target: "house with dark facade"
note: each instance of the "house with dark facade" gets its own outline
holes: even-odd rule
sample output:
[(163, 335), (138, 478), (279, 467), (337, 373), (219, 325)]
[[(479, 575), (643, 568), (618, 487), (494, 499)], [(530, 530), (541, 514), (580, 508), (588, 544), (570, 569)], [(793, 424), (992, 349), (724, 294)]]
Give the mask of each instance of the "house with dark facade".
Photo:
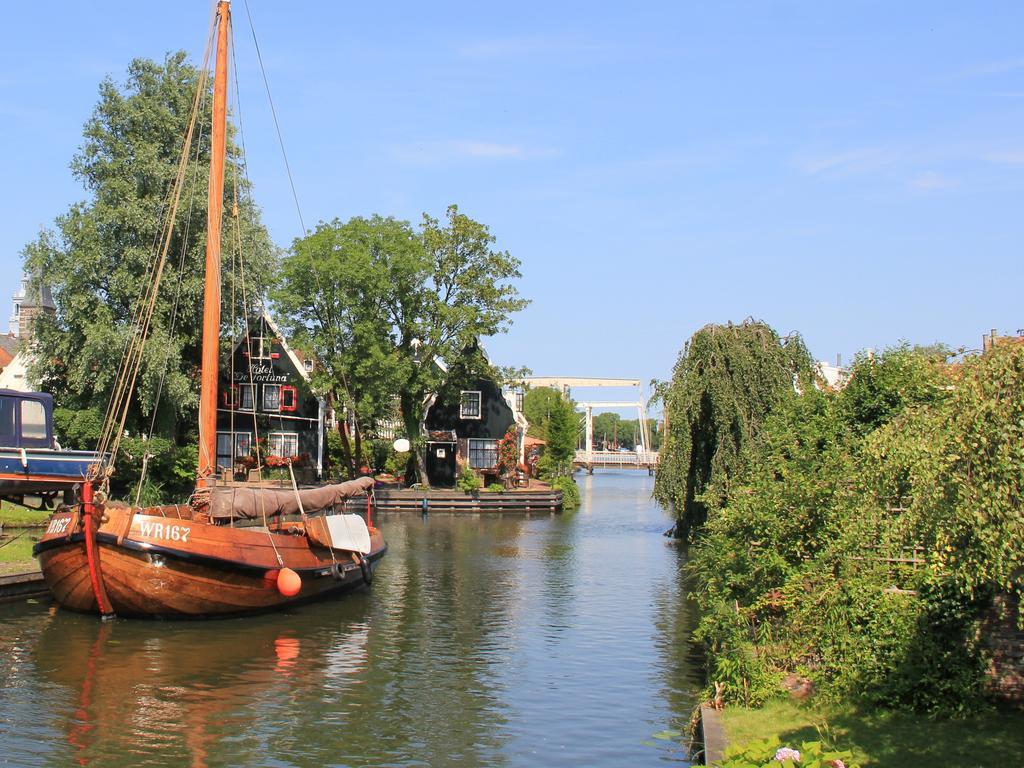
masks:
[(250, 321), (248, 332), (234, 348), (230, 362), (219, 371), (219, 401), (217, 419), (217, 463), (219, 470), (239, 473), (254, 465), (257, 440), (263, 465), (291, 457), (294, 466), (311, 468), (318, 478), (324, 470), (326, 406), (324, 400), (313, 391), (310, 383), (311, 361), (290, 348), (283, 335), (268, 313), (264, 312)]
[(498, 459), (497, 443), (514, 424), (518, 429), (519, 462), (523, 462), (523, 444), (528, 424), (522, 412), (522, 394), (517, 392), (504, 392), (498, 382), (488, 377), (454, 375), (428, 402), (424, 421), (427, 441), (426, 468), (428, 479), (432, 486), (453, 487), (459, 474), (459, 462), (468, 463), (469, 467), (486, 477), (495, 471)]

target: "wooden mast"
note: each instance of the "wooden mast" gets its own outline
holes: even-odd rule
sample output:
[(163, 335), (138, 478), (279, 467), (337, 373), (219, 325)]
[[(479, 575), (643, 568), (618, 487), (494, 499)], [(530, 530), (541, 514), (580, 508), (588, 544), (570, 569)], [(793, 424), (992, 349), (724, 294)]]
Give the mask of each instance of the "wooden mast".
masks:
[(202, 339), (201, 390), (199, 420), (199, 459), (198, 478), (200, 486), (210, 485), (216, 470), (216, 430), (221, 287), (220, 272), (221, 250), (221, 224), (223, 204), (224, 166), (226, 139), (226, 110), (228, 39), (230, 24), (229, 0), (220, 0), (217, 7), (218, 27), (215, 70), (210, 170), (209, 176), (203, 332)]

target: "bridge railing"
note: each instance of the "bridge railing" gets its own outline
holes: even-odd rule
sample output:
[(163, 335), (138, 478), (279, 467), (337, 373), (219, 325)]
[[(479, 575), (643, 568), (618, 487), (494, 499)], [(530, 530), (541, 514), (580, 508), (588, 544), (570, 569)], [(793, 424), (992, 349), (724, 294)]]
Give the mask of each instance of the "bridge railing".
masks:
[(649, 466), (658, 464), (659, 453), (655, 451), (596, 451), (576, 450), (573, 463), (588, 465), (613, 466)]

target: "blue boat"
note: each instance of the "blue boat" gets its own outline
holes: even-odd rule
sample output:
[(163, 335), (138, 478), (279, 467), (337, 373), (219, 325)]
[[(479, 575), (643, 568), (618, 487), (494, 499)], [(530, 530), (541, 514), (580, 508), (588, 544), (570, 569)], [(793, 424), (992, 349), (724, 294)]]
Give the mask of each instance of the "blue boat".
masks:
[(66, 495), (67, 501), (71, 502), (74, 486), (86, 478), (88, 467), (96, 461), (96, 452), (60, 449), (53, 435), (53, 398), (50, 394), (0, 389), (0, 498), (22, 504), (26, 496), (38, 498), (42, 506), (51, 506), (59, 496)]

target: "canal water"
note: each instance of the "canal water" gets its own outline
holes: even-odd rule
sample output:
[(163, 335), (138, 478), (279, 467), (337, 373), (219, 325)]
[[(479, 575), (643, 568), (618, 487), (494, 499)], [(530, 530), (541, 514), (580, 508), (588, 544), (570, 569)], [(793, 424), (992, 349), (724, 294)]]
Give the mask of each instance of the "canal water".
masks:
[(650, 497), (653, 481), (644, 473), (622, 472), (578, 476), (584, 503), (578, 511), (549, 517), (386, 516), (380, 522), (391, 547), (370, 591), (272, 616), (203, 622), (100, 621), (58, 610), (45, 601), (0, 607), (0, 763), (21, 766), (538, 766), (610, 766), (687, 765), (680, 738), (698, 698), (699, 674), (687, 638), (695, 619), (682, 582), (683, 551), (661, 535), (671, 522)]

